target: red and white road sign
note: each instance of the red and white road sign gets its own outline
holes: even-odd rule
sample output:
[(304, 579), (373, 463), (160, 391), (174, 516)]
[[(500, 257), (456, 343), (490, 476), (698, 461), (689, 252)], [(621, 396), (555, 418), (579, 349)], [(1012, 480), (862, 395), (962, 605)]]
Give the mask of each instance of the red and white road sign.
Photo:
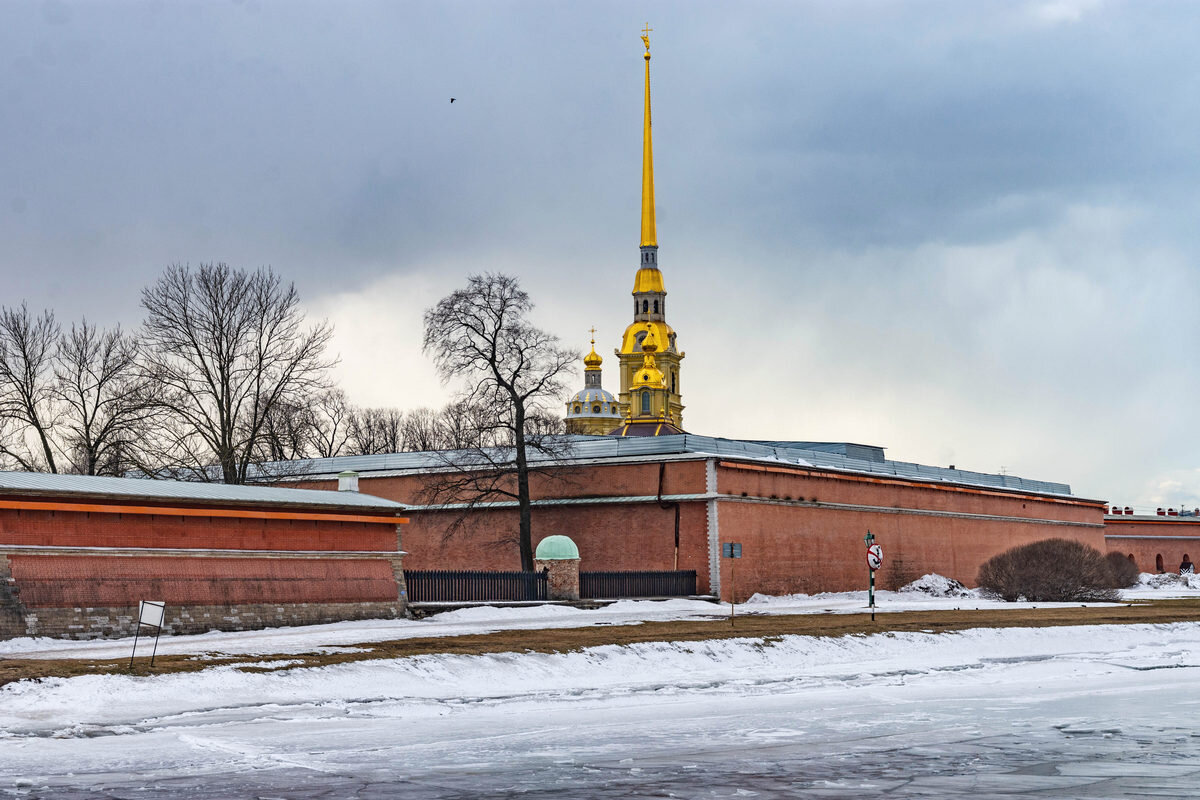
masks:
[(873, 571), (877, 570), (882, 566), (883, 558), (883, 554), (881, 546), (877, 544), (872, 544), (867, 549), (867, 561), (869, 568)]

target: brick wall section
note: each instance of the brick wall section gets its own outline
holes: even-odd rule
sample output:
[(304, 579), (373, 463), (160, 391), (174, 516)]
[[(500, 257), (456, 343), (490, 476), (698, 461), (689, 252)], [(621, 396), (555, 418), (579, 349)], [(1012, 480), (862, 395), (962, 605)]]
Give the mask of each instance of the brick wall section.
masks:
[[(108, 513), (70, 509), (50, 511), (0, 508), (0, 638), (29, 635), (98, 636), (131, 632), (129, 621), (139, 599), (162, 599), (177, 616), (172, 630), (229, 630), (403, 614), (406, 600), (396, 524), (314, 519), (260, 519), (201, 515)], [(177, 553), (167, 550), (233, 551), (241, 555)], [(20, 549), (24, 548), (63, 548), (54, 554)], [(350, 555), (359, 552), (379, 553), (378, 557)], [(81, 552), (72, 548), (95, 548), (95, 552)]]
[(872, 476), (839, 475), (784, 467), (764, 468), (758, 465), (720, 462), (718, 488), (721, 494), (772, 499), (800, 499), (822, 503), (852, 504), (972, 514), (982, 514), (1099, 524), (1103, 522), (1105, 504), (1073, 499), (1062, 499), (975, 487), (929, 484)]
[[(349, 620), (399, 618), (404, 616), (405, 604), (398, 602), (357, 602), (353, 603), (303, 603), (194, 606), (166, 608), (163, 635), (196, 634), (212, 630), (235, 631), (294, 625), (322, 624)], [(44, 636), (79, 639), (90, 639), (132, 636), (136, 628), (136, 606), (64, 608), (41, 608), (31, 611), (26, 618), (27, 626), (17, 635)], [(151, 629), (142, 628), (143, 636)]]
[(287, 559), (90, 556), (48, 556), (11, 554), (12, 576), (21, 588), (21, 600), (28, 610), (47, 607), (126, 606), (140, 599), (164, 600), (171, 606), (306, 602), (317, 603), (396, 601), (397, 588), (390, 562), (383, 559)]
[(20, 510), (0, 509), (0, 544), (76, 547), (80, 546), (254, 550), (371, 551), (395, 550), (395, 531), (391, 526), (367, 523), (299, 520), (242, 519), (235, 518)]
[[(866, 589), (868, 578), (863, 537), (869, 529), (884, 549), (885, 565), (876, 575), (879, 588), (896, 588), (932, 571), (974, 586), (980, 565), (992, 556), (1017, 545), (1048, 538), (1076, 539), (1105, 552), (1102, 527), (1055, 526), (1012, 519), (1004, 521), (837, 510), (809, 506), (723, 501), (718, 504), (721, 540), (742, 542), (744, 556), (737, 562), (737, 600), (742, 601), (755, 591), (768, 594), (809, 593)], [(728, 600), (730, 561), (722, 558), (722, 587)]]
[[(533, 510), (533, 548), (545, 537), (558, 534), (570, 536), (581, 552), (580, 570), (674, 570), (674, 512), (652, 503), (539, 507)], [(457, 515), (453, 512), (425, 512), (411, 515), (404, 532), (406, 569), (449, 569), (520, 570), (519, 550), (517, 546), (518, 520), (515, 510), (485, 510), (476, 512), (458, 530), (451, 530)], [(705, 504), (701, 502), (681, 503), (679, 569), (697, 569), (701, 592), (707, 591), (708, 578)]]
[(1154, 517), (1147, 519), (1140, 519), (1129, 517), (1107, 517), (1106, 522), (1106, 550), (1134, 556), (1134, 562), (1141, 572), (1157, 572), (1156, 566), (1157, 556), (1162, 556), (1164, 572), (1176, 572), (1184, 554), (1189, 555), (1193, 561), (1200, 557), (1200, 518)]

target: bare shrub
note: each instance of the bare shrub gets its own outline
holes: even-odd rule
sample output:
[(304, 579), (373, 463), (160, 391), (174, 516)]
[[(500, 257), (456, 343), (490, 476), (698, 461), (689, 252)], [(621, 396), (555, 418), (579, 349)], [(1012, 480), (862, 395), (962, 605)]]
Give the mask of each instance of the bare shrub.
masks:
[(986, 592), (1010, 602), (1020, 599), (1041, 602), (1109, 601), (1118, 599), (1112, 571), (1105, 557), (1098, 550), (1076, 541), (1056, 538), (1044, 540), (1013, 548), (990, 559), (980, 568), (977, 583)]
[(1136, 565), (1124, 554), (1117, 552), (1109, 552), (1105, 557), (1113, 576), (1112, 586), (1119, 589), (1129, 587), (1138, 583), (1140, 572)]

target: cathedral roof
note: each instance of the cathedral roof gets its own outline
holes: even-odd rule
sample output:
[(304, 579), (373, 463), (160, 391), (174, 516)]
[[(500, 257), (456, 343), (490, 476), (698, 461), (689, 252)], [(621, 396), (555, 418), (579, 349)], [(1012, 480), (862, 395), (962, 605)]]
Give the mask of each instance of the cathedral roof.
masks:
[(569, 402), (590, 404), (595, 403), (610, 403), (614, 404), (618, 401), (613, 394), (601, 388), (595, 387), (588, 387), (574, 394)]
[(626, 437), (646, 437), (676, 435), (685, 433), (669, 420), (665, 419), (656, 419), (627, 421), (609, 433), (612, 435)]

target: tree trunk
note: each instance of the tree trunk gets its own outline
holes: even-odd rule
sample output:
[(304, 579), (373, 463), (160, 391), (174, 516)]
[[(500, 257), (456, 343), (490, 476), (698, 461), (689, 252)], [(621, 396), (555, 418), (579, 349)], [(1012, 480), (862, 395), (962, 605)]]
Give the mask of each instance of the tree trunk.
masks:
[(514, 435), (519, 514), (520, 519), (519, 542), (522, 570), (528, 572), (534, 569), (534, 554), (532, 546), (531, 504), (524, 427), (525, 423), (523, 403), (518, 398), (515, 404)]

